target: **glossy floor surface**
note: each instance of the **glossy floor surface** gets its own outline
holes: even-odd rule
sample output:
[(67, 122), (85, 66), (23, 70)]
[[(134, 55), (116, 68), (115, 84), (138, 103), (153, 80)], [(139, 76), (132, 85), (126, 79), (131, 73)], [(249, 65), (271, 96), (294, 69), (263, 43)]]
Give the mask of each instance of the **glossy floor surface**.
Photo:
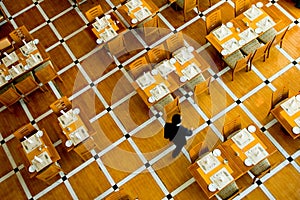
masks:
[[(211, 10), (222, 9), (223, 23), (234, 17), (234, 4), (232, 0), (212, 1), (214, 5), (209, 8), (208, 1), (200, 1), (200, 16), (192, 11), (187, 16), (187, 23), (183, 19), (183, 14), (167, 4), (167, 0), (153, 0), (160, 9), (159, 16), (163, 35), (153, 41), (146, 41), (138, 30), (133, 29), (126, 32), (125, 37), (130, 53), (113, 59), (104, 47), (97, 46), (95, 37), (88, 26), (88, 22), (83, 13), (99, 3), (106, 13), (113, 12), (121, 3), (117, 0), (88, 0), (81, 4), (81, 12), (71, 0), (1, 0), (0, 5), (10, 18), (11, 23), (0, 23), (0, 37), (4, 37), (12, 30), (24, 24), (29, 29), (31, 34), (43, 44), (58, 68), (64, 84), (58, 80), (48, 85), (49, 91), (44, 93), (38, 90), (29, 96), (29, 102), (20, 101), (13, 106), (13, 113), (4, 107), (0, 107), (0, 199), (102, 199), (119, 188), (123, 188), (132, 198), (137, 197), (142, 200), (165, 199), (206, 199), (205, 195), (186, 168), (190, 165), (187, 151), (199, 141), (207, 141), (211, 148), (220, 141), (222, 124), (239, 114), (242, 118), (242, 126), (246, 127), (251, 123), (258, 125), (279, 151), (269, 158), (274, 170), (252, 185), (250, 174), (245, 174), (236, 183), (245, 190), (235, 199), (299, 199), (300, 162), (299, 139), (294, 140), (284, 132), (272, 115), (267, 115), (270, 104), (271, 92), (284, 85), (296, 91), (300, 91), (300, 24), (300, 9), (295, 8), (292, 0), (262, 1), (265, 9), (277, 23), (275, 27), (277, 31), (282, 31), (285, 27), (290, 26), (282, 47), (272, 46), (270, 58), (265, 62), (259, 60), (253, 63), (252, 71), (248, 72), (241, 71), (236, 74), (235, 80), (231, 82), (231, 74), (228, 67), (222, 68), (222, 62), (217, 52), (209, 43), (205, 43), (205, 17)], [(209, 72), (213, 77), (210, 89), (211, 95), (203, 94), (199, 100), (198, 105), (194, 103), (192, 92), (182, 88), (174, 93), (180, 97), (184, 126), (196, 128), (192, 137), (188, 138), (188, 143), (178, 157), (172, 158), (173, 145), (163, 138), (164, 119), (161, 113), (147, 107), (133, 88), (123, 67), (146, 52), (146, 48), (151, 48), (167, 39), (175, 31), (182, 31), (186, 42), (194, 47), (211, 65)], [(16, 129), (29, 122), (40, 128), (45, 128), (61, 157), (60, 164), (63, 170), (59, 177), (54, 178), (50, 186), (37, 179), (30, 179), (17, 149), (19, 142), (12, 134)], [(93, 157), (83, 162), (75, 152), (66, 152), (56, 133), (61, 131), (55, 114), (50, 111), (49, 105), (62, 96), (67, 96), (73, 101), (73, 107), (79, 107), (88, 117), (90, 123), (97, 132), (95, 139), (99, 148), (92, 151)]]

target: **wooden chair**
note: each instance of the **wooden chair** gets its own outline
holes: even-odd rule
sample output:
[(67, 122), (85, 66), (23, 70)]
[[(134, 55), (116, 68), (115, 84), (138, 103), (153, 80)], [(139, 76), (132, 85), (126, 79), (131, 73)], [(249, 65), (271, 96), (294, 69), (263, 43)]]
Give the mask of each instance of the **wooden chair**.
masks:
[(99, 5), (96, 6), (90, 9), (85, 12), (86, 17), (90, 23), (91, 22), (94, 21), (96, 17), (98, 17), (104, 15), (104, 13), (101, 6)]
[(262, 177), (266, 174), (270, 172), (271, 168), (271, 165), (267, 158), (265, 159), (254, 166), (250, 171), (254, 176), (253, 181), (254, 184), (257, 178), (258, 179)]
[(0, 103), (7, 107), (11, 112), (13, 110), (9, 107), (11, 106), (17, 102), (22, 98), (21, 96), (16, 90), (12, 84), (9, 85), (5, 87), (0, 90)]
[(185, 46), (184, 43), (183, 35), (182, 32), (177, 32), (176, 34), (172, 35), (166, 40), (167, 50), (168, 50), (170, 54), (169, 55), (174, 52), (178, 49)]
[(268, 55), (268, 51), (272, 44), (275, 38), (273, 40), (268, 42), (268, 43), (261, 46), (257, 49), (256, 50), (253, 54), (252, 62), (253, 60), (253, 62), (258, 60), (263, 57), (263, 61), (265, 61), (267, 59)]
[(187, 13), (191, 11), (196, 7), (197, 7), (198, 12), (196, 13), (198, 13), (200, 9), (199, 0), (177, 0), (176, 3), (182, 10), (183, 8), (184, 21), (186, 21), (186, 17)]
[(36, 177), (36, 178), (41, 180), (45, 182), (49, 185), (50, 185), (50, 183), (51, 179), (52, 179), (59, 174), (60, 171), (62, 171), (60, 167), (59, 168), (58, 164), (54, 163), (52, 164), (45, 169), (44, 169), (37, 174)]
[(277, 34), (274, 42), (272, 43), (274, 44), (278, 44), (278, 42), (281, 49), (282, 47), (283, 41), (287, 32), (288, 32), (289, 28), (289, 26), (287, 26), (285, 30), (280, 34)]
[(25, 97), (29, 95), (31, 93), (38, 89), (39, 89), (44, 92), (44, 90), (36, 81), (34, 77), (32, 72), (29, 72), (14, 80), (14, 85), (20, 93), (24, 95)]
[(216, 10), (212, 12), (207, 15), (205, 23), (206, 25), (206, 33), (208, 34), (214, 29), (222, 25), (222, 21), (221, 10), (219, 9), (217, 10)]
[(17, 46), (21, 46), (23, 45), (23, 41), (21, 40), (25, 40), (27, 42), (32, 41), (34, 39), (32, 35), (29, 32), (25, 26), (24, 25), (20, 27), (19, 27), (13, 31), (9, 33), (9, 35), (16, 44)]
[(56, 70), (55, 70), (54, 66), (50, 60), (41, 65), (35, 69), (34, 70), (34, 74), (40, 82), (44, 85), (51, 81), (52, 81), (57, 78), (63, 83), (63, 82), (62, 78), (58, 75)]
[(107, 43), (107, 48), (110, 53), (114, 56), (118, 57), (118, 56), (122, 54), (120, 53), (124, 53), (128, 54), (129, 53), (126, 47), (125, 39), (123, 34), (118, 34), (118, 36), (108, 42)]
[(144, 35), (145, 40), (148, 41), (150, 39), (152, 41), (160, 37), (159, 19), (160, 18), (156, 15), (154, 16), (148, 20), (147, 20), (143, 23), (142, 24), (142, 31)]
[(276, 28), (271, 27), (273, 28), (271, 28), (258, 37), (258, 38), (261, 42), (265, 44), (272, 40), (275, 36), (276, 38), (277, 32), (275, 29)]
[(10, 22), (4, 11), (0, 5), (0, 23), (4, 21)]
[(123, 188), (120, 188), (119, 191), (115, 191), (103, 199), (106, 200), (132, 200), (132, 198), (127, 194), (126, 193)]
[(232, 182), (228, 185), (226, 186), (217, 193), (217, 196), (221, 199), (225, 200), (225, 199), (227, 200), (232, 199), (238, 195), (239, 195), (240, 191), (240, 190), (235, 181)]
[(59, 99), (54, 102), (49, 106), (56, 115), (59, 116), (61, 115), (61, 112), (59, 111), (64, 110), (62, 111), (66, 112), (71, 109), (72, 109), (72, 105), (70, 100), (65, 96)]
[(279, 87), (276, 91), (272, 92), (271, 97), (271, 104), (268, 114), (269, 115), (272, 109), (273, 109), (289, 98), (289, 95), (290, 91), (287, 87), (283, 86), (285, 87), (280, 88)]
[(14, 46), (13, 44), (8, 37), (5, 37), (1, 39), (0, 42), (0, 49), (1, 55), (0, 55), (1, 57), (4, 52), (8, 53), (12, 53), (10, 52), (14, 51)]
[(155, 65), (160, 62), (168, 58), (167, 52), (163, 43), (157, 46), (152, 49), (149, 50), (146, 55), (150, 64), (153, 65)]
[(235, 16), (237, 16), (241, 14), (245, 11), (250, 8), (251, 4), (250, 0), (235, 0)]
[(224, 142), (225, 141), (234, 135), (237, 131), (241, 130), (241, 118), (239, 114), (238, 116), (233, 119), (230, 121), (224, 124), (223, 128), (222, 129), (222, 133), (224, 138)]
[(136, 79), (144, 73), (144, 72), (151, 71), (151, 66), (148, 62), (145, 56), (143, 56), (133, 61), (135, 62), (130, 63), (126, 69), (130, 72), (129, 73), (133, 79)]
[(164, 97), (164, 98), (160, 100), (156, 103), (153, 105), (156, 110), (163, 113), (164, 111), (165, 104), (166, 106), (167, 104), (172, 102), (173, 100), (174, 102), (174, 96), (173, 98), (172, 94), (168, 94), (168, 95)]
[(31, 133), (36, 131), (36, 128), (30, 123), (27, 124), (18, 129), (13, 133), (16, 138), (20, 140), (23, 140), (24, 136), (26, 136), (30, 134)]
[[(207, 89), (209, 83), (206, 83), (205, 77), (201, 74), (200, 74), (196, 77), (195, 77), (189, 81), (187, 82), (185, 86), (190, 90), (193, 91), (195, 90), (195, 86), (202, 83), (203, 87), (207, 87), (205, 88)], [(198, 86), (198, 90), (200, 87), (201, 86)]]
[(261, 43), (256, 39), (254, 39), (252, 40), (246, 44), (241, 48), (242, 52), (247, 55), (253, 53), (254, 53), (254, 51), (261, 47)]
[(83, 161), (85, 161), (91, 158), (92, 156), (90, 152), (92, 150), (96, 148), (97, 146), (93, 138), (91, 137), (90, 137), (87, 139), (86, 140), (75, 147), (74, 148), (73, 150), (80, 156)]
[(202, 82), (201, 82), (196, 85), (195, 84), (194, 91), (194, 101), (197, 105), (198, 104), (198, 100), (200, 95), (205, 92), (207, 91), (208, 94), (210, 94), (209, 88), (211, 79), (211, 77), (208, 78)]
[(247, 56), (242, 58), (243, 59), (238, 60), (233, 68), (230, 66), (229, 66), (232, 72), (232, 80), (233, 82), (234, 78), (235, 73), (240, 71), (245, 68), (246, 70), (246, 72), (250, 70), (251, 70), (251, 64), (252, 54), (248, 54)]
[(191, 163), (193, 163), (199, 158), (203, 155), (205, 155), (208, 151), (209, 153), (209, 149), (208, 149), (207, 145), (204, 144), (204, 142), (200, 142), (197, 144), (189, 150), (189, 154), (191, 161)]
[(166, 122), (171, 122), (172, 120), (173, 115), (177, 114), (181, 114), (181, 108), (179, 100), (179, 99), (178, 95), (173, 101), (169, 103), (164, 106), (164, 114), (165, 118), (164, 116)]

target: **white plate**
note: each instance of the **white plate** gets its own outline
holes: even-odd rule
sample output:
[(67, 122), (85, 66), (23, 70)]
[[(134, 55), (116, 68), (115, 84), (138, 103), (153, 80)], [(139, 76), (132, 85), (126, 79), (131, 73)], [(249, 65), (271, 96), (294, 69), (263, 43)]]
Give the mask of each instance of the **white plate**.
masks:
[(241, 46), (245, 45), (246, 41), (245, 43), (245, 40), (241, 39), (240, 41), (239, 39), (239, 45)]
[(170, 61), (171, 64), (175, 64), (176, 63), (176, 59), (175, 58), (171, 58)]
[(104, 41), (102, 39), (98, 38), (96, 41), (97, 44), (100, 44)]
[(212, 192), (215, 192), (217, 188), (216, 187), (213, 183), (212, 183), (208, 185), (208, 190)]
[(80, 113), (80, 109), (79, 108), (75, 108), (73, 111), (74, 114), (78, 115)]
[(229, 52), (225, 49), (224, 48), (221, 52), (222, 55), (227, 55), (228, 53)]
[(293, 133), (295, 134), (299, 134), (300, 132), (300, 128), (297, 126), (296, 126), (292, 128)]
[(29, 172), (33, 173), (34, 171), (35, 173), (36, 169), (34, 165), (30, 165), (32, 166), (29, 166), (28, 171), (29, 169)]
[(257, 2), (256, 5), (257, 8), (262, 8), (263, 7), (263, 3), (261, 2)]
[(232, 28), (233, 27), (233, 23), (231, 22), (227, 22), (226, 25), (228, 28)]
[(180, 82), (186, 82), (187, 81), (187, 77), (185, 76), (181, 76), (180, 78)]
[(34, 39), (33, 42), (34, 44), (38, 44), (39, 43), (39, 39)]
[(105, 18), (108, 20), (112, 17), (108, 14), (109, 15), (105, 15)]
[(39, 130), (36, 134), (38, 137), (42, 137), (43, 135), (43, 131)]
[(259, 34), (262, 32), (262, 29), (258, 27), (258, 28), (255, 29), (255, 31), (258, 35)]
[(246, 158), (244, 162), (245, 165), (247, 166), (251, 166), (253, 164), (251, 160), (248, 158)]
[(152, 96), (148, 98), (148, 100), (150, 103), (154, 103), (155, 102), (155, 98)]
[(135, 24), (136, 23), (139, 21), (135, 18), (131, 20), (131, 23)]
[(214, 157), (215, 155), (216, 157), (221, 155), (221, 151), (218, 149), (214, 149), (212, 153), (213, 153)]
[(256, 131), (256, 127), (254, 125), (250, 125), (247, 129), (250, 133), (254, 133)]
[(7, 75), (6, 77), (5, 75), (5, 80), (7, 80), (7, 81), (11, 79), (13, 77), (11, 75)]
[(65, 143), (66, 147), (71, 147), (73, 143), (72, 142), (71, 140), (67, 140)]

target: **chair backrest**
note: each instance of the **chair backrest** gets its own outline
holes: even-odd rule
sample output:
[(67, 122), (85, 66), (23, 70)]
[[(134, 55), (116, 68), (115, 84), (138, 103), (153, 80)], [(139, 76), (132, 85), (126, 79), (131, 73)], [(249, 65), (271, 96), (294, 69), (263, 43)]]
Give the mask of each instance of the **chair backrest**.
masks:
[(253, 167), (250, 171), (255, 177), (255, 178), (259, 178), (261, 177), (270, 171), (271, 167), (271, 165), (267, 158), (261, 161)]
[(34, 74), (41, 83), (45, 84), (52, 80), (53, 80), (57, 77), (59, 77), (59, 76), (54, 68), (54, 67), (51, 61), (50, 60), (44, 63), (34, 70)]
[(194, 100), (196, 100), (198, 96), (206, 91), (208, 91), (208, 95), (210, 93), (209, 91), (209, 87), (211, 79), (211, 76), (204, 81), (197, 84), (194, 88)]
[(231, 134), (241, 129), (241, 119), (239, 114), (237, 117), (236, 117), (230, 121), (224, 124), (222, 131), (224, 139), (225, 142), (228, 138), (229, 138)]
[(173, 115), (178, 114), (182, 113), (181, 112), (181, 108), (179, 100), (179, 99), (178, 95), (173, 101), (165, 105), (164, 107), (165, 121), (167, 122), (171, 122), (172, 120)]
[(198, 10), (198, 3), (199, 5), (198, 0), (184, 0), (184, 8), (183, 8), (185, 13), (186, 13), (192, 10), (193, 10), (196, 6)]
[(217, 27), (222, 25), (222, 21), (221, 10), (219, 9), (217, 10), (216, 10), (207, 15), (206, 20), (206, 29), (208, 35), (213, 29), (215, 29)]
[(149, 50), (146, 55), (147, 55), (148, 60), (151, 65), (155, 65), (163, 60), (167, 59), (168, 55), (167, 57), (167, 52), (163, 43), (157, 46), (152, 49)]
[(16, 90), (13, 86), (14, 85), (10, 85), (4, 88), (0, 91), (0, 103), (7, 107), (9, 109), (10, 109), (9, 107), (20, 100), (21, 98), (21, 96)]
[(20, 92), (24, 95), (26, 96), (27, 95), (40, 88), (39, 84), (36, 82), (32, 73), (33, 72), (28, 72), (19, 78), (14, 81), (14, 85), (17, 89)]
[(176, 34), (172, 35), (166, 40), (167, 50), (171, 53), (175, 52), (178, 49), (184, 46), (184, 41), (182, 32), (177, 32)]
[(271, 101), (271, 109), (275, 108), (277, 104), (278, 106), (282, 101), (286, 100), (289, 96), (289, 90), (288, 88), (284, 86), (285, 87), (280, 88), (279, 87), (276, 91), (272, 92)]
[(152, 17), (152, 19), (146, 21), (142, 24), (143, 30), (143, 31), (145, 38), (150, 37), (150, 36), (156, 38), (158, 37), (160, 33), (159, 32), (159, 17), (156, 15)]
[(197, 144), (189, 150), (189, 155), (192, 163), (193, 163), (199, 158), (206, 153), (209, 152), (208, 146), (203, 142), (200, 142)]
[(91, 22), (94, 21), (96, 17), (98, 17), (104, 14), (104, 13), (101, 6), (99, 5), (96, 6), (90, 9), (85, 12), (86, 17), (90, 23)]
[(83, 161), (85, 161), (92, 157), (92, 154), (89, 152), (93, 149), (97, 147), (96, 146), (94, 139), (90, 137), (91, 138), (86, 139), (86, 140), (75, 147), (74, 148), (73, 150), (80, 156)]
[(61, 170), (61, 168), (57, 165), (54, 163), (52, 164), (45, 169), (44, 169), (37, 174), (36, 177), (37, 178), (47, 183), (48, 184), (49, 184), (51, 179), (55, 177)]
[(61, 112), (59, 111), (63, 110), (65, 112), (71, 109), (72, 109), (72, 105), (70, 100), (65, 96), (63, 96), (63, 97), (57, 100), (51, 104), (50, 105), (50, 109), (52, 109), (55, 114), (59, 116), (61, 115)]
[(263, 45), (257, 49), (253, 52), (253, 56), (252, 61), (255, 61), (263, 57), (265, 61), (266, 54), (267, 55), (268, 46), (269, 46), (271, 41), (269, 42), (264, 45)]
[(245, 68), (246, 68), (246, 71), (248, 71), (248, 68), (251, 68), (251, 64), (253, 63), (250, 62), (252, 58), (253, 54), (251, 53), (248, 54), (248, 55), (243, 58), (238, 60), (235, 65), (235, 66), (232, 71), (232, 82), (234, 79), (234, 73), (235, 73)]
[(126, 69), (130, 71), (129, 72), (132, 77), (132, 78), (136, 79), (143, 74), (143, 73), (151, 70), (151, 66), (148, 62), (145, 56), (141, 56), (141, 57), (135, 60), (134, 62), (130, 63)]
[(107, 47), (110, 52), (112, 55), (117, 56), (124, 52), (127, 53), (126, 43), (125, 42), (124, 35), (122, 34), (118, 34), (118, 36), (108, 42), (107, 43)]
[(21, 140), (25, 137), (23, 136), (26, 136), (35, 131), (36, 131), (36, 128), (30, 123), (28, 124), (27, 124), (23, 126), (17, 130), (13, 133), (14, 135), (17, 139)]
[(280, 34), (277, 34), (274, 42), (276, 44), (280, 43), (278, 44), (280, 44), (280, 48), (282, 48), (282, 46), (283, 40), (285, 36), (289, 29), (289, 26), (287, 26), (284, 31)]
[(24, 41), (28, 42), (34, 39), (32, 35), (29, 32), (25, 26), (24, 25), (20, 27), (19, 27), (11, 32), (10, 34), (9, 32), (9, 35), (16, 44), (20, 46), (20, 45), (24, 45), (23, 44), (22, 40), (26, 40)]
[(5, 52), (8, 53), (12, 52), (14, 49), (14, 45), (13, 45), (8, 37), (3, 37), (5, 38), (0, 39), (0, 50), (1, 54)]
[(250, 0), (235, 0), (235, 16), (237, 16), (241, 14), (245, 11), (250, 8), (251, 5)]

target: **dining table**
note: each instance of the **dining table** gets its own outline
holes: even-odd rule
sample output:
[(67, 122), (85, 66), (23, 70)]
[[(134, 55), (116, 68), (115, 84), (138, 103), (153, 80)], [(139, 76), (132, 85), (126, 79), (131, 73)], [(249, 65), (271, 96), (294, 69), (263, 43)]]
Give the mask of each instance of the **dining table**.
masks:
[(172, 53), (172, 57), (170, 59), (166, 59), (156, 64), (151, 71), (145, 72), (132, 83), (133, 86), (146, 105), (150, 108), (152, 106), (164, 97), (180, 88), (193, 79), (200, 76), (205, 80), (203, 73), (209, 68), (209, 64), (196, 52), (192, 46), (186, 47), (185, 46)]
[(85, 113), (78, 108), (74, 108), (69, 110), (65, 112), (65, 111), (61, 110), (61, 115), (57, 117), (59, 124), (60, 128), (61, 126), (62, 132), (58, 134), (68, 152), (72, 150), (78, 146), (78, 145), (83, 144), (86, 140), (90, 138), (96, 133), (92, 127), (86, 125), (86, 122), (82, 118), (86, 118)]
[(115, 12), (111, 12), (111, 13), (105, 15), (99, 18), (100, 17), (96, 17), (94, 21), (91, 25), (92, 29), (91, 29), (94, 34), (97, 38), (96, 42), (99, 44), (105, 43), (111, 40), (117, 36), (122, 32), (127, 30), (125, 26), (121, 20), (119, 18)]
[(299, 137), (300, 135), (300, 96), (299, 94), (289, 98), (285, 101), (271, 110), (271, 113), (277, 120), (292, 138), (295, 139)]
[[(250, 124), (249, 126), (238, 131), (233, 136), (217, 146), (216, 148), (200, 157), (197, 161), (189, 166), (188, 169), (208, 198), (211, 198), (219, 192), (224, 187), (232, 182), (237, 180), (260, 162), (275, 153), (277, 149), (258, 127), (254, 124)], [(219, 183), (214, 179), (222, 174), (225, 176)]]
[(50, 139), (45, 129), (40, 129), (42, 130), (35, 130), (27, 135), (23, 135), (25, 136), (23, 138), (19, 139), (21, 144), (20, 150), (21, 156), (25, 159), (23, 159), (26, 170), (30, 173), (30, 178), (34, 177), (42, 171), (53, 163), (56, 163), (59, 159), (60, 161), (60, 157), (58, 153)]
[(238, 50), (270, 29), (276, 25), (276, 23), (268, 13), (263, 10), (260, 6), (253, 5), (241, 14), (231, 20), (225, 24), (223, 24), (212, 31), (205, 37), (215, 49), (224, 57), (231, 55), (234, 52)]
[(152, 0), (128, 0), (124, 5), (120, 6), (117, 10), (127, 23), (129, 26), (133, 28), (144, 22), (144, 21), (153, 16), (160, 10)]
[(23, 41), (24, 45), (8, 54), (8, 53), (4, 52), (4, 56), (1, 58), (0, 67), (0, 89), (11, 83), (16, 79), (26, 73), (33, 70), (46, 61), (50, 60), (50, 57), (41, 43), (36, 39), (28, 42)]

